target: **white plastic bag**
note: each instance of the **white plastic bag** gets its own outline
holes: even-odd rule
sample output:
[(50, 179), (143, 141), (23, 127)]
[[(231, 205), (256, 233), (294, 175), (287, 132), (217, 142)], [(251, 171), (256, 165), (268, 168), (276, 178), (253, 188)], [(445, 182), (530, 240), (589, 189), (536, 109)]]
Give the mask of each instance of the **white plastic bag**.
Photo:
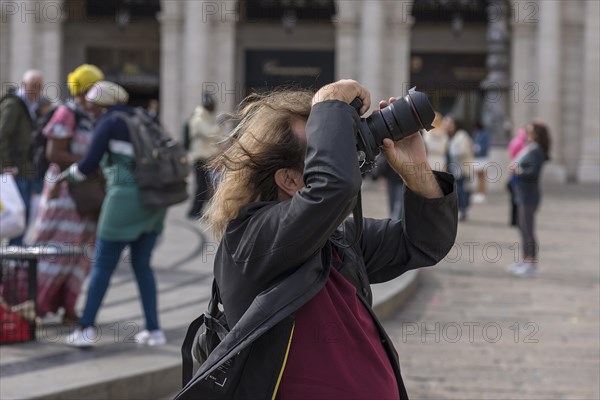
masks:
[(9, 239), (17, 237), (23, 233), (26, 227), (25, 214), (25, 205), (14, 179), (13, 175), (5, 173), (0, 175), (0, 239)]

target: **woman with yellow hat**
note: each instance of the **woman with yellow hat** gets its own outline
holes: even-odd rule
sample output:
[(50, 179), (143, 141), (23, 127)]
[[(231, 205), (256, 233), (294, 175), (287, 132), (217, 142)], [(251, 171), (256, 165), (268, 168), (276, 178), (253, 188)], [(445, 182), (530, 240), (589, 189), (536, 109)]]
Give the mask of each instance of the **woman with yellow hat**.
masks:
[(43, 131), (48, 140), (46, 155), (51, 165), (45, 177), (45, 184), (32, 242), (40, 245), (65, 246), (81, 246), (85, 252), (82, 256), (69, 255), (40, 259), (38, 266), (38, 312), (41, 317), (50, 312), (56, 313), (60, 308), (64, 308), (63, 323), (72, 325), (78, 321), (75, 306), (81, 287), (91, 268), (90, 256), (95, 242), (97, 213), (93, 212), (81, 215), (78, 211), (67, 182), (60, 183), (57, 197), (50, 198), (49, 193), (52, 189), (57, 176), (65, 169), (82, 158), (90, 144), (95, 121), (87, 111), (85, 96), (95, 83), (104, 79), (104, 73), (94, 65), (85, 64), (78, 67), (68, 75), (67, 85), (72, 98), (57, 109)]

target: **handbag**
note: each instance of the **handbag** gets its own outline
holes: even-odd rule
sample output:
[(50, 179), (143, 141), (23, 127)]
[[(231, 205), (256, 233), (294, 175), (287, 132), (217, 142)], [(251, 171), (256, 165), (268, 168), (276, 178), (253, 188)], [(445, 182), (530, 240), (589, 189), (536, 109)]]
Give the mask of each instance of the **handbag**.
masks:
[(188, 382), (192, 379), (193, 371), (193, 362), (195, 361), (201, 365), (204, 363), (210, 354), (221, 342), (229, 332), (229, 329), (224, 312), (220, 310), (218, 304), (222, 304), (216, 280), (213, 279), (211, 298), (208, 306), (208, 310), (193, 321), (188, 328), (181, 350), (183, 362), (182, 371), (182, 387), (185, 387)]
[(25, 205), (20, 193), (18, 187), (12, 174), (5, 173), (0, 175), (0, 239), (8, 239), (17, 237), (23, 233), (26, 227), (25, 214)]
[(83, 217), (89, 217), (97, 220), (99, 217), (106, 191), (106, 179), (99, 168), (89, 175), (85, 181), (69, 183), (69, 192), (75, 204), (76, 210), (79, 215)]

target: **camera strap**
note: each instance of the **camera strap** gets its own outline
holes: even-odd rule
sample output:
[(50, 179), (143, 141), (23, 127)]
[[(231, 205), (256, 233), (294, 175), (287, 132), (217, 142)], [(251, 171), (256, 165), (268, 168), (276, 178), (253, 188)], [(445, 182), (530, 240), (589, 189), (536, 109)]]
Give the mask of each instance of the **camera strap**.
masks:
[(361, 191), (359, 190), (356, 200), (356, 204), (353, 210), (353, 218), (355, 227), (354, 238), (353, 242), (348, 245), (342, 244), (336, 241), (335, 243), (338, 248), (343, 249), (350, 248), (358, 244), (361, 238), (362, 234), (363, 224), (362, 201)]

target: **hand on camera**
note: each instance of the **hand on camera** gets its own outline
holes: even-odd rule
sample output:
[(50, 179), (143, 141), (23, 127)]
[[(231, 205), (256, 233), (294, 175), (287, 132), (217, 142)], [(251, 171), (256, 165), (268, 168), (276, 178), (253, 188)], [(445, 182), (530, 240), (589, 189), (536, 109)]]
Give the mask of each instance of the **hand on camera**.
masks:
[[(425, 143), (420, 133), (416, 132), (415, 134), (408, 136), (401, 140), (395, 142), (388, 138), (383, 140), (383, 151), (392, 168), (405, 179), (408, 171), (418, 167), (427, 162)], [(379, 107), (381, 110), (397, 100), (393, 97), (386, 101), (379, 101)], [(378, 109), (373, 112), (379, 112)]]
[(369, 110), (371, 103), (370, 95), (367, 89), (354, 80), (345, 79), (327, 85), (321, 88), (314, 96), (312, 102), (313, 107), (317, 103), (329, 100), (338, 100), (349, 104), (357, 97), (361, 100), (363, 104), (360, 110), (359, 114), (363, 114)]

